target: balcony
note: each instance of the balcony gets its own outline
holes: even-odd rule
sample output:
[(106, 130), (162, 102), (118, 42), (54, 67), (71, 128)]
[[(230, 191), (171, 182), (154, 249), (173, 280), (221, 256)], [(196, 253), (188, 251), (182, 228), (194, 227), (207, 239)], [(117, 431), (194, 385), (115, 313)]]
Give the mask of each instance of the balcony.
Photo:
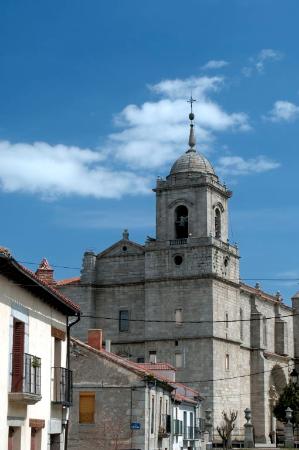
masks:
[(186, 245), (188, 242), (188, 238), (179, 238), (181, 239), (177, 239), (169, 240), (169, 244), (172, 246), (177, 245)]
[(171, 416), (167, 414), (161, 414), (160, 417), (160, 422), (158, 432), (158, 438), (160, 439), (169, 437), (169, 436), (171, 432)]
[(33, 355), (25, 353), (15, 353), (17, 352), (11, 354), (11, 388), (8, 395), (11, 402), (18, 402), (28, 404), (34, 404), (41, 400), (41, 359)]
[(183, 439), (186, 440), (198, 440), (200, 436), (200, 434), (199, 429), (192, 426), (187, 426), (189, 427), (184, 427)]
[(52, 367), (51, 390), (51, 399), (52, 403), (65, 405), (66, 406), (70, 406), (72, 403), (72, 371), (68, 369), (60, 367)]

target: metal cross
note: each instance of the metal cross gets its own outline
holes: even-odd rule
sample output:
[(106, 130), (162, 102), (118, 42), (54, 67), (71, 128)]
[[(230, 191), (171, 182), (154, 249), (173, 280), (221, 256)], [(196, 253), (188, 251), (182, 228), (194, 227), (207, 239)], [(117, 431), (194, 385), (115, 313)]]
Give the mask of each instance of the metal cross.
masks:
[(191, 109), (191, 114), (193, 112), (192, 107), (193, 107), (193, 103), (197, 101), (196, 100), (195, 98), (194, 100), (191, 93), (190, 99), (186, 101), (189, 103), (190, 103)]

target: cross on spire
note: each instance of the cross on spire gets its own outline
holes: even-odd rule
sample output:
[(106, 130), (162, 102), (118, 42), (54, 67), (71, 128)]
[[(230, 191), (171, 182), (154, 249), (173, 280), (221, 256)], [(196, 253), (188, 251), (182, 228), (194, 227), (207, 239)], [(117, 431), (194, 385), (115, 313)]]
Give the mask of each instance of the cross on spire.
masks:
[(191, 111), (192, 114), (193, 112), (193, 103), (196, 102), (196, 98), (195, 100), (192, 96), (192, 92), (189, 100), (186, 101), (189, 103), (190, 103)]

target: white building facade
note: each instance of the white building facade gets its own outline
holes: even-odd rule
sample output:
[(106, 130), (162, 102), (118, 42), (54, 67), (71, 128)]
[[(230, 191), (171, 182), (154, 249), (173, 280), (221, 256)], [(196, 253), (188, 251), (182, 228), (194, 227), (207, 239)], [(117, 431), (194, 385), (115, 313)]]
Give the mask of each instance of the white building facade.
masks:
[(0, 420), (0, 448), (4, 450), (64, 450), (68, 417), (68, 408), (71, 403), (71, 372), (67, 369), (68, 325), (75, 319), (70, 316), (78, 316), (80, 311), (78, 306), (56, 291), (30, 271), (17, 263), (6, 249), (0, 247), (0, 337), (1, 341), (0, 352), (1, 359), (0, 372), (0, 389), (1, 397)]

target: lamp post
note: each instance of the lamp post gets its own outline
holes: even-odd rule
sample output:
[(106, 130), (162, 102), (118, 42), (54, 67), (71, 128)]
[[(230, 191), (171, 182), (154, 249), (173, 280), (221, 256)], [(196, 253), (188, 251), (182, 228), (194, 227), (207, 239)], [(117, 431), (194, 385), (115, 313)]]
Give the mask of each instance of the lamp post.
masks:
[(296, 369), (294, 368), (290, 374), (290, 379), (293, 384), (296, 385), (298, 384), (298, 373)]

